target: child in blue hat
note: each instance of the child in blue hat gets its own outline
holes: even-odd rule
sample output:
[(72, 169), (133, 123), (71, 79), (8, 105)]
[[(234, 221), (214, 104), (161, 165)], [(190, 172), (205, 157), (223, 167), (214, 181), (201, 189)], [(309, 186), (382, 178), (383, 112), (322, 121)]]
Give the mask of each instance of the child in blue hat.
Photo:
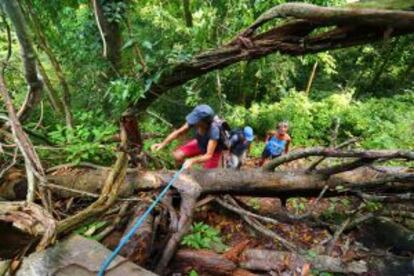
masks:
[(238, 169), (242, 166), (243, 162), (246, 157), (248, 151), (249, 151), (251, 144), (254, 139), (254, 135), (253, 130), (250, 126), (246, 126), (243, 130), (239, 130), (233, 131), (230, 135), (230, 147), (229, 149), (230, 153), (230, 157), (226, 164), (228, 168)]

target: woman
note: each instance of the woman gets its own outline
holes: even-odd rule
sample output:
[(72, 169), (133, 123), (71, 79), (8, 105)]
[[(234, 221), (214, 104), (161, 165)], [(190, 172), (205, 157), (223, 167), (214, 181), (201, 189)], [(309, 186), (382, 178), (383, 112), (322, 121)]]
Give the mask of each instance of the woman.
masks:
[(183, 165), (185, 169), (191, 168), (195, 164), (204, 163), (203, 167), (206, 169), (218, 168), (223, 148), (223, 142), (220, 133), (220, 127), (214, 120), (215, 113), (210, 106), (204, 104), (196, 107), (194, 109), (191, 113), (186, 116), (186, 123), (178, 129), (169, 134), (165, 140), (161, 143), (152, 145), (151, 150), (154, 151), (158, 151), (162, 149), (180, 136), (188, 132), (191, 128), (195, 128), (196, 138), (183, 145), (173, 152), (173, 156), (179, 165), (186, 159), (187, 159)]

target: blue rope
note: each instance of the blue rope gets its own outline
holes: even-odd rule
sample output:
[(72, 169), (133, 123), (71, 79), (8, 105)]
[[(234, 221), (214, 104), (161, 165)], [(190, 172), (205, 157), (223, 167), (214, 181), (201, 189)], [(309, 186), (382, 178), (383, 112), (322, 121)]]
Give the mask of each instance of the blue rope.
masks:
[(171, 186), (172, 186), (179, 176), (184, 170), (184, 166), (178, 171), (177, 171), (166, 187), (165, 187), (151, 205), (139, 219), (135, 223), (131, 229), (120, 241), (116, 248), (111, 254), (103, 263), (99, 271), (98, 276), (104, 276), (106, 270), (121, 250), (135, 233), (139, 227), (140, 227), (147, 217), (168, 191)]

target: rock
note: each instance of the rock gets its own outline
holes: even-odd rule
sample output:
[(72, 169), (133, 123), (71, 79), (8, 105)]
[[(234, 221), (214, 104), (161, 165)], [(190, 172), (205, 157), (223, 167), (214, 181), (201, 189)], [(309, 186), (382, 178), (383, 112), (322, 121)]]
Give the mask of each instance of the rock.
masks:
[[(46, 275), (67, 276), (71, 275), (84, 276), (91, 276), (97, 274), (102, 263), (111, 251), (96, 241), (90, 240), (78, 235), (74, 235), (64, 241), (60, 242), (44, 251), (31, 254), (23, 260), (21, 267), (16, 274), (18, 276), (31, 276)], [(128, 275), (151, 276), (157, 275), (140, 267), (122, 257), (118, 256), (110, 265), (105, 275), (110, 276), (120, 275), (123, 276)]]

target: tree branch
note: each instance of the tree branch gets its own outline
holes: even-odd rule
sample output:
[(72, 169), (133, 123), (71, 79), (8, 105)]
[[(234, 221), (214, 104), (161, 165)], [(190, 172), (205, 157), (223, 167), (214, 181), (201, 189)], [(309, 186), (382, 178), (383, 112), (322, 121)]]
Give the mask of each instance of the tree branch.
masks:
[(261, 15), (245, 32), (247, 34), (251, 34), (258, 28), (267, 22), (276, 18), (287, 18), (292, 17), (298, 19), (305, 19), (325, 26), (334, 25), (355, 25), (372, 26), (404, 28), (411, 28), (414, 21), (414, 13), (407, 11), (384, 10), (376, 9), (361, 9), (322, 7), (315, 5), (303, 3), (287, 3), (273, 7)]
[(402, 150), (403, 151), (395, 150), (357, 150), (341, 151), (332, 149), (318, 148), (310, 148), (305, 150), (295, 151), (290, 153), (279, 157), (274, 159), (263, 167), (263, 171), (272, 171), (281, 164), (304, 158), (314, 156), (332, 157), (343, 158), (358, 158), (370, 160), (374, 159), (380, 159), (384, 158), (397, 159), (414, 160), (414, 152)]
[[(390, 37), (408, 34), (414, 32), (414, 12), (380, 10), (327, 8), (304, 4), (294, 4), (290, 3), (275, 7), (276, 15), (293, 16), (307, 20), (302, 19), (291, 21), (254, 36), (252, 30), (274, 17), (273, 11), (268, 12), (246, 31), (242, 32), (229, 44), (194, 56), (190, 61), (179, 64), (164, 73), (157, 82), (152, 85), (147, 92), (145, 97), (133, 105), (135, 113), (143, 112), (160, 96), (170, 89), (183, 84), (192, 79), (196, 78), (214, 70), (221, 69), (241, 61), (258, 59), (276, 52), (289, 55), (302, 55), (334, 49), (343, 48), (384, 40), (384, 32), (391, 27), (393, 27)], [(336, 28), (314, 35), (310, 34), (318, 28), (337, 24)], [(248, 35), (248, 43), (240, 37)]]
[[(353, 138), (341, 144), (336, 147), (335, 146), (335, 150), (339, 150), (344, 148), (348, 146), (349, 145), (356, 143), (359, 139), (357, 138)], [(326, 157), (320, 157), (320, 158), (316, 160), (310, 165), (306, 171), (306, 172), (310, 172), (314, 170), (318, 165), (326, 159)]]

